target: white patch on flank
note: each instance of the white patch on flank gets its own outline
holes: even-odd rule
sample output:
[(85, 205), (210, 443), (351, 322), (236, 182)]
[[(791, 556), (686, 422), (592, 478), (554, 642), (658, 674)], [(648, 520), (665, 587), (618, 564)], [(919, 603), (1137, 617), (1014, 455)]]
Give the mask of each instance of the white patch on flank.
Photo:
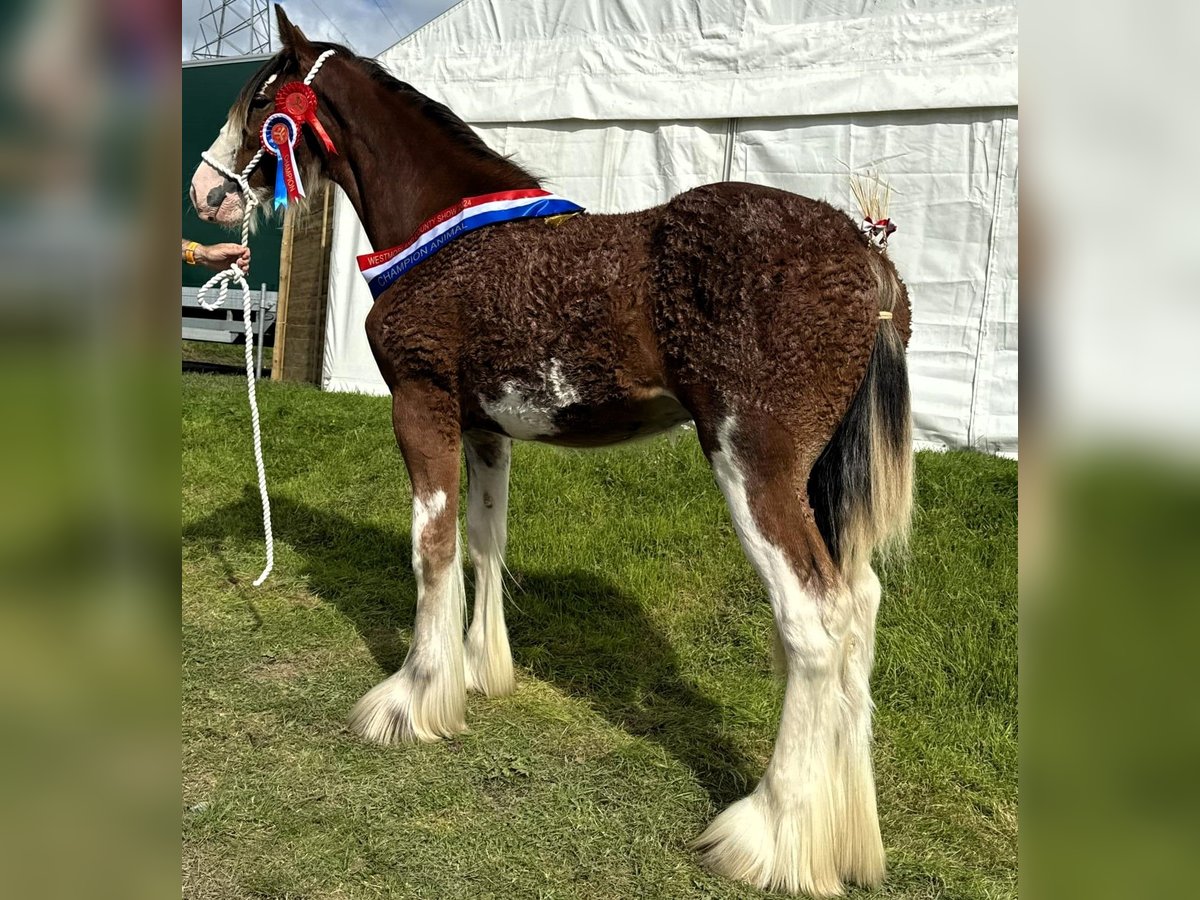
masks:
[(409, 652), (401, 669), (363, 696), (350, 714), (349, 726), (368, 740), (383, 744), (414, 741), (431, 741), (465, 731), (465, 691), (462, 634), (465, 597), (460, 544), (455, 523), (456, 551), (450, 564), (431, 572), (423, 565), (421, 549), (426, 531), (447, 509), (447, 495), (440, 490), (424, 498), (414, 497), (412, 537), (414, 574), (417, 582), (417, 606)]
[[(759, 529), (750, 506), (745, 475), (734, 452), (733, 439), (736, 421), (729, 417), (718, 430), (719, 448), (712, 455), (712, 466), (745, 552), (767, 587), (785, 659), (787, 683), (777, 741), (767, 771), (753, 792), (721, 813), (697, 841), (709, 866), (724, 874), (769, 889), (826, 897), (841, 893), (843, 876), (856, 878), (875, 874), (864, 860), (846, 858), (850, 848), (864, 848), (878, 840), (878, 823), (861, 821), (864, 815), (847, 816), (845, 784), (853, 782), (855, 793), (861, 793), (864, 781), (858, 772), (862, 759), (841, 760), (840, 743), (848, 728), (841, 676), (842, 641), (829, 630), (844, 634), (850, 625), (826, 620), (848, 618), (849, 598), (823, 597), (801, 582), (783, 550), (769, 541)], [(878, 845), (878, 877), (882, 876), (882, 845)], [(864, 834), (847, 834), (847, 826), (852, 824)]]
[(555, 434), (554, 416), (557, 412), (580, 401), (580, 393), (563, 375), (561, 361), (553, 359), (541, 367), (542, 384), (538, 386), (523, 386), (512, 380), (502, 383), (500, 396), (492, 401), (480, 396), (480, 403), (486, 414), (511, 437), (523, 440), (530, 440)]
[(502, 383), (500, 396), (492, 401), (480, 396), (481, 405), (487, 415), (511, 437), (526, 440), (531, 440), (541, 436), (548, 436), (555, 433), (552, 416), (553, 409), (542, 402), (531, 392), (522, 391), (514, 381)]
[(549, 393), (559, 408), (565, 407), (580, 402), (580, 396), (575, 387), (567, 382), (561, 371), (562, 367), (561, 361), (552, 358), (548, 367), (543, 367), (543, 375)]

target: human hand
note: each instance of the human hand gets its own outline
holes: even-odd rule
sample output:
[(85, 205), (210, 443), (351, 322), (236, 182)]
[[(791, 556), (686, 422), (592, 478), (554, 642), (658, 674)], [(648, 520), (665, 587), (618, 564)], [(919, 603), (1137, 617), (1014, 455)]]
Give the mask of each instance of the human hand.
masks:
[(250, 260), (250, 251), (248, 247), (235, 243), (220, 243), (212, 245), (199, 245), (194, 252), (196, 262), (214, 270), (225, 270), (233, 263), (244, 273), (248, 272)]

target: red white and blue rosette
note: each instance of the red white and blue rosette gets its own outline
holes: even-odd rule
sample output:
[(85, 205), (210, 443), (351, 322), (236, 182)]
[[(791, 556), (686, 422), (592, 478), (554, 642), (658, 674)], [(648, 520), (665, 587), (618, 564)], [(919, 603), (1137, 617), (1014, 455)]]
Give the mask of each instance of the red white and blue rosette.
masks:
[(306, 196), (295, 156), (295, 146), (299, 138), (300, 131), (296, 121), (287, 113), (277, 112), (267, 117), (261, 129), (261, 139), (263, 147), (276, 158), (276, 175), (274, 197), (274, 208), (286, 207), (289, 201), (297, 200)]

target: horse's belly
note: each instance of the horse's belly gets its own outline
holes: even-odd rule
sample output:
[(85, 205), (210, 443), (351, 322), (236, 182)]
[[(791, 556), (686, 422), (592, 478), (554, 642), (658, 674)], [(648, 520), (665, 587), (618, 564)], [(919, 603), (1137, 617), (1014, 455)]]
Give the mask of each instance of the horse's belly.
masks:
[(536, 439), (556, 445), (574, 447), (599, 447), (658, 434), (688, 422), (692, 417), (671, 394), (665, 393), (658, 396), (638, 401), (617, 402), (590, 408), (584, 407), (565, 410), (556, 420), (557, 430), (554, 434)]
[(568, 387), (555, 384), (550, 378), (548, 389), (524, 392), (510, 383), (492, 395), (479, 398), (483, 421), (477, 425), (522, 440), (530, 440), (570, 447), (598, 447), (657, 434), (689, 421), (691, 416), (671, 393), (663, 389), (653, 388), (598, 402), (590, 401)]

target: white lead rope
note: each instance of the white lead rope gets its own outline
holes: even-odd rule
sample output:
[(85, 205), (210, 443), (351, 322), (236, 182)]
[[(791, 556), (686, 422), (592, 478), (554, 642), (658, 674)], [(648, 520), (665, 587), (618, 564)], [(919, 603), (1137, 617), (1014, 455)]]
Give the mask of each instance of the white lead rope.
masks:
[[(218, 272), (197, 291), (197, 301), (206, 310), (215, 310), (224, 306), (231, 281), (237, 280), (242, 290), (245, 339), (245, 365), (255, 461), (263, 514), (266, 554), (265, 568), (253, 583), (255, 587), (260, 586), (272, 571), (274, 560), (274, 547), (272, 523), (261, 441), (260, 419), (256, 395), (256, 383), (254, 369), (251, 315), (251, 292), (245, 275), (236, 264), (231, 264), (229, 268)], [(243, 246), (248, 244), (250, 223), (258, 198), (249, 187), (247, 178), (257, 165), (264, 151), (259, 150), (241, 174), (234, 173), (206, 152), (202, 154), (202, 159), (223, 175), (237, 181), (242, 192), (244, 206), (241, 239)], [(205, 301), (206, 293), (219, 282), (217, 301), (211, 304)]]
[[(243, 299), (243, 319), (245, 330), (245, 363), (254, 452), (264, 523), (266, 558), (265, 568), (253, 583), (255, 587), (260, 586), (272, 571), (274, 560), (274, 546), (271, 514), (262, 449), (260, 420), (256, 396), (251, 319), (251, 292), (245, 275), (234, 263), (228, 269), (220, 271), (206, 282), (197, 292), (197, 300), (204, 309), (212, 311), (224, 307), (230, 282), (236, 280), (241, 287)], [(265, 151), (261, 147), (241, 173), (236, 173), (205, 151), (200, 157), (219, 173), (237, 182), (242, 194), (244, 208), (241, 232), (241, 245), (248, 245), (250, 224), (254, 208), (260, 202), (248, 183), (248, 178), (260, 161)], [(317, 58), (304, 80), (305, 86), (310, 84), (324, 63), (336, 51), (328, 49)], [(205, 301), (206, 293), (219, 282), (218, 299), (212, 305)]]

